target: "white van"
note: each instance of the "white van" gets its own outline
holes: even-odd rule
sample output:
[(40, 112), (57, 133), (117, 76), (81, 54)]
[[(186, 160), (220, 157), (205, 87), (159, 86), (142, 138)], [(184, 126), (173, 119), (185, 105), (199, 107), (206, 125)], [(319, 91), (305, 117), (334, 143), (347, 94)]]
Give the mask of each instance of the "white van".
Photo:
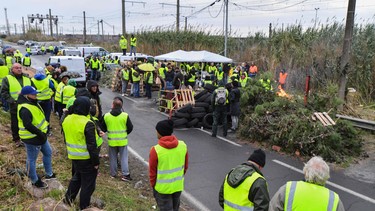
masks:
[(48, 61), (48, 64), (58, 63), (61, 66), (65, 66), (67, 67), (67, 71), (70, 71), (79, 73), (82, 77), (76, 78), (74, 78), (79, 85), (84, 86), (85, 86), (86, 82), (86, 76), (85, 63), (84, 58), (75, 56), (51, 56)]
[(107, 50), (101, 47), (77, 47), (77, 48), (81, 53), (82, 56), (85, 57), (89, 56), (91, 54), (95, 56), (100, 56), (100, 57), (108, 55), (110, 53)]
[(61, 50), (62, 55), (65, 56), (77, 56), (81, 57), (82, 56), (81, 52), (77, 49), (73, 48), (65, 48)]

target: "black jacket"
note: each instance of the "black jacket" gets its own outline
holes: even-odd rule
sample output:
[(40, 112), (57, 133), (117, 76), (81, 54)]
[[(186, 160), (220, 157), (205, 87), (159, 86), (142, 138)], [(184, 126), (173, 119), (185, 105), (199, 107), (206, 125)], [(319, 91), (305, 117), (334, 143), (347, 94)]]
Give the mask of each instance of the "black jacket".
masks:
[[(133, 129), (133, 125), (129, 117), (129, 114), (128, 116), (127, 123), (126, 128), (127, 126), (127, 134), (130, 134), (131, 133)], [(117, 109), (113, 109), (109, 112), (114, 116), (117, 116), (121, 114), (122, 112), (122, 110), (118, 108)], [(107, 132), (107, 127), (105, 122), (103, 119), (102, 127), (101, 127), (104, 132)]]
[(174, 78), (175, 74), (173, 71), (174, 70), (170, 70), (166, 72), (165, 75), (165, 81), (172, 82)]
[[(38, 145), (42, 145), (47, 141), (47, 137), (45, 133), (44, 133), (35, 126), (32, 123), (33, 118), (33, 114), (27, 109), (25, 108), (21, 108), (19, 112), (19, 115), (22, 121), (25, 128), (26, 129), (30, 132), (38, 136), (35, 137), (30, 139), (22, 139), (23, 142), (27, 144)], [(41, 107), (40, 107), (38, 103), (29, 101), (25, 96), (21, 95), (20, 95), (17, 102), (19, 104), (28, 104), (33, 105), (39, 107), (39, 109), (43, 111)]]
[(240, 101), (241, 95), (240, 91), (237, 87), (233, 87), (229, 94), (230, 112), (232, 116), (239, 116), (240, 114)]
[[(102, 117), (102, 109), (100, 97), (99, 95), (103, 94), (102, 93), (99, 89), (98, 83), (97, 82), (93, 80), (89, 80), (86, 86), (89, 93), (89, 98), (96, 101), (95, 102), (95, 103), (97, 111), (95, 115), (92, 116), (96, 116), (100, 121)], [(94, 86), (98, 86), (98, 88), (96, 92), (92, 92), (91, 89)]]

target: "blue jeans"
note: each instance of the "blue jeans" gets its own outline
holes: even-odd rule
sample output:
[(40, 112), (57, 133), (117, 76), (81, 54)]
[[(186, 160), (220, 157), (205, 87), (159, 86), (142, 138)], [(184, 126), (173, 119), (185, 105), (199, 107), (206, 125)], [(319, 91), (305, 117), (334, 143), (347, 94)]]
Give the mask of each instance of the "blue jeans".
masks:
[(27, 155), (26, 165), (26, 169), (28, 173), (29, 178), (31, 179), (32, 183), (35, 183), (38, 179), (38, 177), (36, 171), (36, 161), (40, 150), (42, 152), (43, 156), (43, 164), (45, 171), (46, 175), (50, 176), (53, 174), (52, 167), (52, 149), (49, 144), (48, 140), (42, 145), (35, 145), (27, 144), (25, 143)]
[(44, 101), (40, 101), (39, 104), (42, 108), (44, 112), (45, 116), (47, 122), (50, 122), (50, 117), (52, 106), (51, 101), (49, 100), (42, 100)]
[(134, 94), (133, 92), (134, 96), (135, 97), (140, 97), (139, 82), (134, 82), (133, 84)]
[(135, 46), (131, 46), (130, 51), (130, 56), (131, 56), (133, 52), (135, 57), (136, 55), (136, 47)]
[(124, 80), (122, 80), (122, 94), (126, 94), (127, 92), (128, 81)]
[[(7, 112), (9, 109), (9, 105), (5, 98), (1, 97), (0, 98), (2, 103), (3, 109), (3, 110)], [(0, 89), (1, 91), (1, 87), (0, 85)]]
[(117, 176), (117, 169), (118, 161), (117, 163), (118, 155), (119, 154), (120, 154), (120, 158), (121, 170), (122, 176), (125, 176), (130, 174), (129, 170), (128, 161), (128, 146), (116, 147), (110, 147), (109, 145), (109, 151), (110, 171), (110, 175), (114, 177), (115, 176)]
[(96, 70), (92, 69), (91, 71), (91, 75), (90, 79), (92, 80), (96, 80), (97, 78), (97, 71), (99, 70), (94, 69)]

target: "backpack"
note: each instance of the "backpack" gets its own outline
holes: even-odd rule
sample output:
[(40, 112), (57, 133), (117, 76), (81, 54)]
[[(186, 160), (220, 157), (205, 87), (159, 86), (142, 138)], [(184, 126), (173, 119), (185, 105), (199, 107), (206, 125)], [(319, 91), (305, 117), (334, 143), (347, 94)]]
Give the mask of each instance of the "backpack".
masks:
[(225, 105), (226, 103), (227, 98), (226, 93), (226, 89), (224, 87), (220, 87), (216, 89), (216, 93), (215, 104), (218, 105)]

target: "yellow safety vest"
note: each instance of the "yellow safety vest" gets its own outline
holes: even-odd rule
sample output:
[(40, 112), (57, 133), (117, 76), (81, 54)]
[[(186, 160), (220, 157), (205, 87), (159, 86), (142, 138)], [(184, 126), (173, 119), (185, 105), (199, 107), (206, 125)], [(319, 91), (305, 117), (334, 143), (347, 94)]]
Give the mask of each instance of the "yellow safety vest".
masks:
[(166, 71), (165, 68), (161, 67), (160, 69), (159, 67), (158, 73), (159, 71), (159, 76), (163, 79), (165, 79), (165, 72), (163, 71)]
[(155, 186), (155, 190), (159, 193), (164, 194), (171, 194), (180, 191), (184, 191), (184, 178), (185, 158), (187, 151), (187, 146), (183, 141), (179, 141), (177, 148), (168, 149), (161, 146), (159, 144), (154, 147), (157, 155), (158, 160), (157, 171), (157, 177)]
[(76, 88), (70, 85), (68, 85), (64, 87), (62, 93), (62, 104), (67, 104), (70, 98), (75, 97), (75, 94)]
[(135, 76), (134, 73), (137, 72), (136, 70), (132, 69), (132, 72), (133, 82), (139, 82), (140, 80), (140, 75), (138, 72), (138, 76)]
[(31, 58), (29, 57), (24, 57), (23, 62), (23, 66), (30, 66), (31, 64)]
[(14, 100), (17, 100), (19, 95), (18, 95), (21, 90), (24, 86), (30, 86), (31, 84), (31, 80), (27, 77), (22, 75), (23, 85), (22, 87), (21, 85), (15, 76), (11, 75), (7, 75), (6, 78), (8, 79), (9, 85), (9, 92), (11, 96)]
[(92, 58), (91, 63), (91, 68), (95, 69), (99, 69), (99, 67), (100, 61), (98, 60), (94, 61)]
[(122, 76), (124, 80), (128, 81), (129, 79), (129, 71), (125, 69), (122, 69)]
[(37, 106), (25, 103), (17, 105), (17, 114), (19, 131), (17, 132), (22, 140), (34, 138), (38, 135), (32, 133), (25, 128), (22, 120), (20, 117), (19, 112), (21, 108), (25, 108), (29, 110), (31, 112), (32, 116), (32, 124), (44, 133), (46, 133), (49, 125), (45, 118), (45, 117), (44, 113), (42, 109), (39, 105)]
[(7, 66), (0, 66), (0, 88), (2, 83), (3, 78), (4, 78), (9, 74), (9, 70)]
[(31, 53), (31, 49), (32, 48), (28, 47), (26, 48), (26, 52), (30, 54)]
[(211, 73), (209, 74), (214, 73), (218, 70), (217, 69), (216, 66), (209, 66), (208, 69), (208, 73)]
[(152, 86), (153, 82), (153, 72), (147, 72), (146, 71), (144, 80), (146, 80), (148, 76), (149, 76), (149, 77), (148, 81), (144, 81), (148, 84), (151, 84)]
[(206, 80), (205, 79), (204, 84), (212, 84), (212, 81), (210, 80)]
[(49, 50), (52, 51), (54, 50), (54, 47), (53, 46), (49, 46)]
[(13, 64), (13, 57), (10, 56), (6, 56), (6, 64), (9, 69), (10, 71)]
[(339, 201), (339, 196), (334, 192), (323, 186), (318, 185), (302, 181), (291, 181), (286, 183), (286, 189), (284, 207), (284, 211), (336, 211)]
[(125, 39), (120, 39), (119, 44), (121, 49), (127, 49), (127, 39), (123, 38)]
[[(95, 125), (90, 119), (86, 116), (75, 114), (71, 114), (66, 117), (63, 122), (62, 125), (66, 142), (67, 151), (68, 155), (68, 158), (74, 160), (87, 160), (91, 158), (87, 149), (85, 133), (85, 128), (88, 122), (92, 122)], [(97, 138), (97, 132), (95, 127), (95, 134)]]
[(62, 100), (61, 98), (63, 91), (63, 90), (65, 86), (66, 85), (62, 82), (60, 82), (57, 87), (56, 90), (55, 96), (55, 100), (56, 102), (60, 102), (61, 104)]
[(195, 82), (196, 78), (195, 74), (192, 74), (190, 78), (189, 77), (188, 82)]
[(49, 87), (49, 78), (47, 77), (42, 80), (37, 80), (34, 78), (31, 79), (33, 82), (36, 88), (39, 93), (37, 95), (37, 99), (40, 100), (48, 100), (50, 99), (52, 95), (52, 91)]
[(249, 191), (255, 181), (259, 178), (264, 178), (263, 176), (256, 172), (255, 173), (254, 171), (252, 175), (247, 177), (240, 185), (235, 188), (231, 187), (228, 183), (227, 180), (228, 174), (225, 179), (223, 188), (224, 196), (224, 210), (227, 211), (235, 211), (239, 210), (248, 211), (253, 210), (254, 206), (253, 202), (249, 201), (248, 197), (249, 193)]
[(45, 52), (44, 51), (46, 50), (44, 46), (42, 46), (41, 49), (41, 51)]
[(129, 45), (136, 47), (137, 43), (136, 44), (137, 40), (135, 36), (134, 38), (131, 38), (131, 44)]
[(221, 72), (217, 71), (216, 73), (215, 71), (215, 75), (218, 81), (223, 80), (224, 74), (224, 73), (222, 70)]
[(107, 127), (108, 141), (108, 145), (111, 147), (122, 146), (126, 146), (128, 145), (127, 132), (127, 124), (128, 114), (124, 112), (117, 116), (114, 116), (110, 113), (106, 113), (104, 116), (104, 120)]

